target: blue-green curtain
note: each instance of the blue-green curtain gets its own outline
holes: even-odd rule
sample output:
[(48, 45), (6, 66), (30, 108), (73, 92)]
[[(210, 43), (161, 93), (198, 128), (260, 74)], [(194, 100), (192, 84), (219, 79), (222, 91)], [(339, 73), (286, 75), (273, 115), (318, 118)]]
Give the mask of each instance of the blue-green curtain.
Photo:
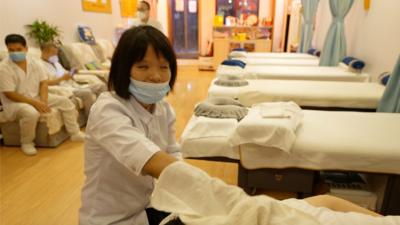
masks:
[(301, 1), (302, 5), (302, 23), (301, 38), (298, 50), (298, 52), (305, 53), (310, 49), (313, 35), (313, 21), (315, 17), (319, 1), (320, 0), (303, 0)]
[(378, 112), (387, 112), (400, 113), (400, 54), (397, 61), (397, 63), (394, 68), (388, 82), (378, 107)]
[(337, 66), (340, 61), (345, 57), (346, 53), (346, 42), (344, 26), (344, 19), (353, 4), (354, 0), (330, 0), (330, 10), (332, 14), (332, 22), (328, 31), (324, 44), (320, 60), (320, 66)]

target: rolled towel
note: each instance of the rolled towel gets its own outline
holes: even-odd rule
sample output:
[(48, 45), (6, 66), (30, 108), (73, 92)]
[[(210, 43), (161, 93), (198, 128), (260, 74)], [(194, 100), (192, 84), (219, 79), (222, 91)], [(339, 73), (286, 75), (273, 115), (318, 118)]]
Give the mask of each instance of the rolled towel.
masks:
[(224, 65), (233, 66), (237, 66), (243, 68), (245, 68), (246, 64), (246, 63), (240, 60), (228, 59), (229, 60), (225, 60), (220, 64)]

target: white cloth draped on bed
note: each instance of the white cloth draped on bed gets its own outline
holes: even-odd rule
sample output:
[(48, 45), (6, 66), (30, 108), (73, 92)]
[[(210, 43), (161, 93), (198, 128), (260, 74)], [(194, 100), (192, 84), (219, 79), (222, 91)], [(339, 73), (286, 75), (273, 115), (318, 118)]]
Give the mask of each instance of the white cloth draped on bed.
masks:
[(342, 82), (307, 81), (295, 80), (248, 80), (249, 85), (241, 87), (224, 87), (213, 84), (211, 84), (208, 92), (210, 97), (228, 97), (236, 99), (242, 104), (249, 107), (256, 103), (276, 101), (292, 101), (301, 106), (316, 107), (334, 107), (349, 108), (372, 109), (376, 108), (384, 91), (384, 86), (376, 83)]

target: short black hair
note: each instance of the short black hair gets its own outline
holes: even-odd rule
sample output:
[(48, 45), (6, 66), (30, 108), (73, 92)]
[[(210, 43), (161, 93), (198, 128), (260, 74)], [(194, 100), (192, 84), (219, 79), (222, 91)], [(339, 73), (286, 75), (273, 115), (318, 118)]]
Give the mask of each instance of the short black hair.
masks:
[(23, 45), (25, 48), (26, 46), (26, 40), (22, 35), (16, 34), (10, 34), (6, 36), (5, 41), (6, 47), (9, 44), (15, 43), (19, 43)]
[(131, 67), (137, 62), (142, 61), (149, 46), (152, 46), (158, 56), (163, 56), (168, 61), (171, 74), (169, 85), (171, 90), (173, 90), (177, 74), (177, 62), (175, 53), (167, 37), (162, 32), (155, 28), (150, 26), (138, 26), (127, 30), (123, 33), (113, 54), (108, 83), (108, 89), (111, 91), (115, 91), (117, 95), (125, 99), (129, 99), (130, 94), (128, 89), (129, 88), (131, 73)]
[(150, 10), (151, 6), (150, 5), (147, 1), (142, 1), (144, 0), (140, 1), (140, 3), (145, 3), (143, 4), (147, 5), (147, 9)]

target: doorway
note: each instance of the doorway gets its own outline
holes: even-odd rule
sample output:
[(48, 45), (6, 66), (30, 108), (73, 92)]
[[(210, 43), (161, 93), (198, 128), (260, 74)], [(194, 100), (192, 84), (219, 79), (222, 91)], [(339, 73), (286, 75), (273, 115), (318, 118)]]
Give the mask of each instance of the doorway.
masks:
[(199, 53), (198, 42), (199, 44), (198, 35), (198, 0), (170, 0), (171, 18), (170, 24), (171, 29), (170, 31), (172, 44), (176, 53), (178, 58), (184, 58), (189, 59), (198, 58)]

